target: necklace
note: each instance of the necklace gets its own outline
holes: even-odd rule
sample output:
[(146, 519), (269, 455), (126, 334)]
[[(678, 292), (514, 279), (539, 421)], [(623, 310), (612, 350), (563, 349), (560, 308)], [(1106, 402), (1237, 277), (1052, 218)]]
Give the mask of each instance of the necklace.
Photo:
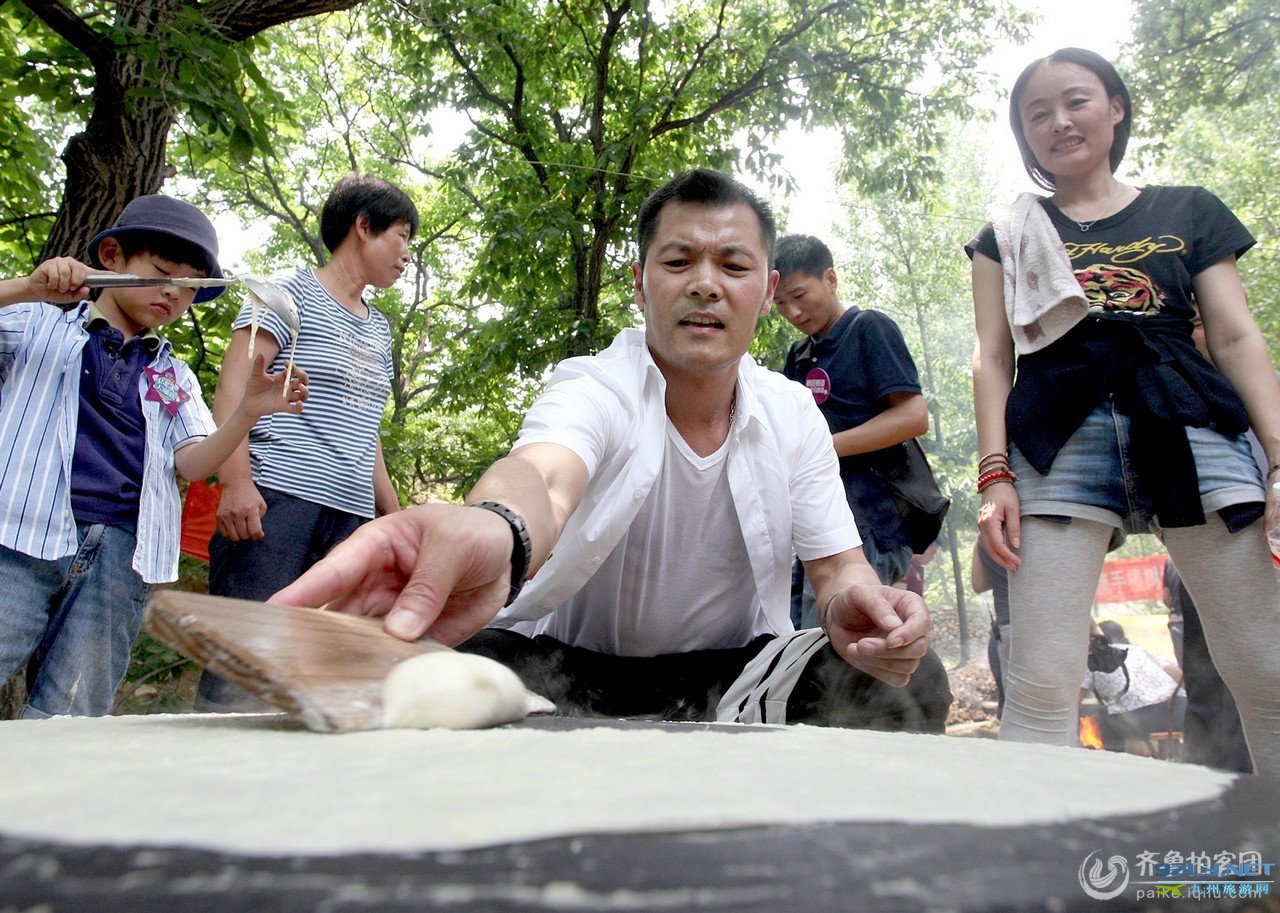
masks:
[(736, 412), (736, 383), (731, 396), (731, 401), (729, 415), (729, 428), (732, 429)]
[(1092, 228), (1095, 223), (1109, 214), (1113, 202), (1117, 193), (1122, 185), (1117, 180), (1114, 185), (1099, 215), (1088, 221), (1080, 221), (1070, 214), (1060, 208), (1061, 211), (1077, 224), (1078, 228), (1082, 233), (1087, 232)]

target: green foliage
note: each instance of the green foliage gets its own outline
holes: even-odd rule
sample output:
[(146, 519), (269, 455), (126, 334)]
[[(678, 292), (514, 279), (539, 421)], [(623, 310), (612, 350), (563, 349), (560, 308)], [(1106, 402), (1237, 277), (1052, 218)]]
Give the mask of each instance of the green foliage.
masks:
[(1237, 107), (1229, 118), (1217, 111), (1199, 109), (1187, 113), (1176, 131), (1166, 137), (1163, 154), (1154, 169), (1159, 179), (1169, 183), (1205, 185), (1224, 200), (1258, 239), (1258, 245), (1238, 262), (1254, 316), (1270, 345), (1273, 362), (1280, 365), (1280, 220), (1280, 195), (1273, 177), (1280, 172), (1280, 155), (1273, 140), (1280, 128), (1280, 117), (1271, 98)]
[[(459, 493), (510, 443), (549, 366), (566, 355), (597, 350), (634, 319), (630, 273), (634, 216), (645, 195), (678, 170), (704, 165), (751, 174), (775, 196), (787, 189), (772, 137), (790, 124), (839, 125), (846, 140), (845, 179), (880, 202), (929, 198), (929, 186), (947, 166), (940, 125), (971, 113), (970, 100), (984, 84), (977, 63), (994, 40), (1016, 34), (1021, 21), (995, 2), (966, 5), (755, 0), (734, 4), (701, 1), (665, 9), (590, 0), (553, 4), (500, 0), (479, 5), (385, 2), (275, 28), (250, 42), (227, 43), (204, 26), (199, 7), (180, 7), (181, 26), (160, 37), (115, 23), (108, 4), (93, 5), (86, 21), (135, 47), (137, 59), (154, 70), (143, 95), (164, 96), (179, 115), (169, 154), (180, 185), (204, 196), (207, 209), (270, 225), (268, 235), (246, 258), (259, 273), (325, 258), (316, 230), (318, 208), (333, 181), (351, 169), (380, 173), (410, 190), (424, 215), (409, 283), (373, 297), (392, 322), (397, 377), (383, 444), (397, 484), (407, 497)], [(234, 289), (170, 332), (210, 394), (238, 301)], [(42, 46), (32, 46), (24, 98), (55, 98), (82, 109), (89, 84), (86, 62), (44, 35)], [(752, 351), (768, 364), (780, 364), (790, 327), (773, 314), (763, 321)], [(447, 111), (464, 111), (470, 126), (464, 138), (436, 140)], [(885, 269), (866, 273), (883, 291), (902, 279)], [(915, 311), (903, 304), (905, 330), (916, 326)], [(966, 388), (945, 375), (938, 383), (948, 391)], [(46, 154), (56, 148), (56, 132), (43, 134)], [(40, 69), (41, 57), (63, 65)]]
[[(777, 191), (784, 187), (769, 135), (789, 122), (864, 124), (850, 178), (874, 186), (890, 160), (920, 177), (932, 158), (910, 147), (920, 135), (885, 128), (897, 118), (927, 130), (944, 112), (967, 110), (967, 95), (977, 83), (972, 65), (922, 91), (931, 63), (966, 63), (1014, 20), (995, 15), (975, 26), (951, 9), (898, 5), (875, 12), (843, 1), (822, 6), (772, 0), (735, 6), (708, 4), (662, 12), (595, 1), (550, 5), (506, 0), (477, 6), (389, 3), (308, 20), (266, 33), (257, 45), (256, 65), (277, 96), (258, 109), (273, 135), (271, 152), (243, 161), (191, 117), (181, 119), (173, 153), (180, 174), (200, 180), (212, 205), (271, 220), (271, 237), (248, 258), (256, 271), (324, 257), (313, 227), (321, 199), (338, 176), (351, 169), (379, 172), (411, 190), (424, 216), (410, 285), (378, 296), (375, 302), (392, 318), (397, 378), (383, 446), (397, 484), (405, 495), (456, 490), (511, 444), (521, 415), (551, 365), (567, 355), (598, 350), (634, 320), (629, 234), (642, 198), (673, 173), (697, 165), (746, 170)], [(465, 137), (435, 138), (449, 110), (464, 111), (471, 126)], [(189, 339), (218, 359), (221, 323), (209, 323)], [(780, 359), (783, 322), (765, 324)]]
[[(460, 9), (453, 3), (393, 3), (376, 9), (391, 35), (398, 71), (436, 74), (409, 89), (419, 109), (453, 108), (466, 111), (473, 127), (455, 158), (467, 167), (442, 167), (436, 173), (478, 245), (459, 289), (461, 299), (490, 304), (495, 318), (474, 325), (449, 350), (433, 403), (456, 410), (474, 401), (481, 377), (533, 379), (562, 356), (598, 350), (622, 327), (632, 323), (629, 237), (640, 202), (667, 177), (702, 164), (754, 174), (776, 191), (784, 187), (769, 138), (789, 123), (844, 124), (851, 137), (851, 172), (868, 185), (884, 184), (891, 169), (862, 167), (876, 150), (918, 181), (930, 174), (927, 141), (939, 116), (965, 110), (977, 81), (971, 64), (994, 32), (1011, 25), (1006, 16), (975, 17), (944, 5), (827, 3), (766, 0), (732, 4), (701, 1), (663, 9), (593, 0), (556, 4), (501, 0)], [(931, 64), (950, 74), (923, 92)]]
[(180, 691), (184, 679), (194, 677), (196, 667), (192, 662), (174, 650), (144, 632), (140, 634), (133, 646), (130, 665), (124, 681), (117, 692), (113, 709), (114, 713), (163, 712), (182, 712), (191, 709), (190, 697)]
[[(134, 91), (134, 97), (162, 97), (173, 108), (184, 113), (192, 125), (223, 145), (235, 161), (247, 161), (259, 150), (271, 154), (274, 132), (266, 113), (287, 111), (283, 97), (259, 70), (253, 56), (256, 41), (228, 42), (211, 29), (198, 6), (179, 6), (167, 28), (160, 31), (128, 29), (123, 37), (144, 63), (147, 76), (145, 86)], [(177, 60), (176, 71), (166, 63)]]
[(1280, 123), (1273, 96), (1280, 87), (1280, 19), (1271, 3), (1252, 0), (1222, 4), (1197, 0), (1170, 8), (1147, 0), (1139, 3), (1135, 20), (1133, 90), (1142, 119), (1138, 127), (1152, 135), (1143, 158), (1157, 179), (1168, 183), (1204, 185), (1221, 197), (1255, 235), (1260, 243), (1239, 262), (1254, 315), (1270, 344), (1273, 361), (1280, 363), (1280, 221), (1280, 195), (1274, 178), (1280, 171), (1280, 158), (1275, 141)]
[(1280, 36), (1280, 17), (1272, 0), (1185, 0), (1173, 5), (1164, 0), (1136, 0), (1132, 53), (1126, 55), (1137, 74), (1134, 89), (1148, 120), (1164, 129), (1173, 129), (1183, 114), (1200, 106), (1228, 110), (1249, 103), (1273, 98), (1280, 85), (1280, 56), (1276, 53)]
[[(173, 150), (180, 173), (200, 182), (210, 210), (229, 208), (268, 227), (265, 239), (245, 255), (253, 272), (268, 273), (305, 263), (322, 264), (328, 255), (319, 236), (319, 213), (330, 188), (349, 171), (377, 174), (397, 183), (413, 197), (422, 217), (406, 281), (388, 290), (368, 290), (367, 299), (387, 316), (392, 326), (394, 375), (392, 399), (384, 432), (384, 452), (401, 496), (416, 499), (475, 475), (464, 463), (453, 465), (434, 443), (437, 421), (456, 426), (460, 414), (440, 416), (424, 411), (455, 346), (513, 344), (508, 335), (489, 343), (476, 341), (486, 328), (479, 314), (485, 303), (464, 301), (457, 273), (474, 242), (431, 173), (442, 164), (425, 147), (433, 129), (432, 114), (407, 104), (395, 86), (401, 78), (391, 70), (387, 44), (369, 31), (367, 21), (339, 12), (272, 31), (262, 38), (257, 64), (283, 102), (263, 110), (275, 139), (271, 152), (242, 162), (222, 143), (186, 120), (180, 121)], [(510, 397), (511, 381), (485, 374), (473, 388), (470, 403), (491, 402), (509, 426), (521, 399)], [(203, 339), (217, 365), (237, 302), (222, 306)], [(486, 443), (479, 451), (490, 455), (510, 444), (510, 437)], [(483, 422), (471, 433), (472, 443), (485, 437)]]
[(797, 337), (796, 331), (776, 310), (771, 309), (759, 322), (749, 353), (761, 364), (773, 370), (781, 371), (784, 364), (787, 349)]
[[(55, 213), (41, 249), (42, 256), (78, 253), (90, 236), (136, 195), (158, 191), (168, 175), (165, 154), (170, 127), (178, 116), (221, 145), (237, 160), (246, 161), (258, 150), (270, 150), (274, 136), (267, 113), (283, 110), (282, 99), (254, 61), (254, 36), (269, 27), (336, 8), (348, 8), (362, 0), (262, 0), (256, 3), (201, 3), (196, 0), (144, 0), (128, 3), (86, 0), (72, 9), (59, 0), (29, 0), (0, 10), (0, 49), (14, 49), (13, 105), (31, 115), (26, 122), (0, 117), (15, 127), (15, 147), (61, 142), (61, 200), (53, 192), (46, 201)], [(50, 111), (81, 127), (74, 135), (59, 135), (50, 125)]]
[(31, 15), (14, 4), (0, 4), (0, 137), (4, 138), (0, 145), (0, 273), (7, 275), (26, 274), (34, 265), (56, 210), (56, 182), (60, 175), (56, 147), (66, 138), (72, 118), (84, 99), (87, 87), (79, 80), (66, 81), (58, 77), (59, 69), (71, 63), (79, 66), (84, 62), (77, 52), (60, 39), (31, 26)]

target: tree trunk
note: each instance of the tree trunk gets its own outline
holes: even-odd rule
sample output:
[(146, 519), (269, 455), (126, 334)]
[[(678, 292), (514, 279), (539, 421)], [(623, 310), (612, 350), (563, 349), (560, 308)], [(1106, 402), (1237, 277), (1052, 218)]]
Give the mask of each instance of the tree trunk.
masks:
[(169, 173), (166, 166), (166, 141), (174, 116), (166, 104), (154, 99), (125, 101), (128, 89), (140, 85), (140, 62), (127, 58), (118, 60), (111, 73), (102, 75), (94, 94), (94, 110), (85, 131), (71, 138), (61, 156), (67, 172), (61, 207), (41, 253), (41, 260), (63, 255), (86, 259), (88, 240), (113, 223), (127, 203), (138, 196), (158, 192)]
[[(957, 615), (957, 623), (962, 663), (968, 661), (970, 656), (970, 637), (962, 570), (953, 516), (949, 513), (944, 522), (951, 565)], [(921, 346), (921, 356), (924, 364), (927, 389), (937, 390), (929, 344), (929, 337), (924, 318), (924, 309), (916, 291), (913, 276), (910, 288), (915, 320)], [(935, 404), (929, 406), (933, 441), (938, 453), (944, 452), (946, 443), (942, 427), (942, 417)], [(904, 257), (908, 276), (912, 274), (911, 263)]]
[[(61, 156), (67, 171), (61, 205), (39, 259), (62, 255), (85, 258), (87, 242), (98, 232), (110, 226), (127, 203), (138, 196), (158, 192), (172, 172), (167, 164), (167, 140), (176, 115), (164, 88), (173, 83), (181, 65), (175, 53), (167, 52), (164, 37), (173, 31), (176, 12), (197, 5), (193, 0), (132, 0), (116, 3), (115, 35), (97, 29), (91, 19), (83, 19), (59, 0), (25, 0), (26, 6), (92, 62), (94, 73), (92, 108), (85, 130), (71, 138)], [(316, 14), (350, 8), (363, 0), (208, 0), (198, 5), (208, 24), (207, 38), (216, 44), (246, 40), (266, 28)]]
[(967, 663), (970, 658), (970, 636), (961, 559), (954, 521), (948, 513), (945, 525), (949, 554), (951, 558), (953, 586), (956, 597), (957, 620), (961, 654), (961, 664)]

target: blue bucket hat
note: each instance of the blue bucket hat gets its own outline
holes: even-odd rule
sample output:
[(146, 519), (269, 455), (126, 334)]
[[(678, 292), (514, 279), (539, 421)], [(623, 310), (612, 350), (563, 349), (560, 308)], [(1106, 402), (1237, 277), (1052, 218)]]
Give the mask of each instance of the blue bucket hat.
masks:
[[(137, 231), (146, 231), (170, 236), (195, 246), (205, 255), (205, 263), (191, 265), (202, 266), (209, 278), (222, 278), (223, 274), (217, 259), (219, 247), (215, 229), (210, 220), (195, 206), (173, 198), (158, 194), (140, 196), (128, 203), (112, 227), (98, 234), (89, 242), (88, 259), (93, 268), (104, 269), (98, 255), (98, 246), (103, 239)], [(224, 286), (197, 289), (193, 302), (198, 303), (214, 300), (226, 290)]]

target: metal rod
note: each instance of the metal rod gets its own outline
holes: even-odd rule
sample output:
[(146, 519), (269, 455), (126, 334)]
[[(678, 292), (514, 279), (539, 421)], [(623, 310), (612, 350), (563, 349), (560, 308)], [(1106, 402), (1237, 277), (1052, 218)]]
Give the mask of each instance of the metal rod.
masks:
[(86, 275), (85, 286), (92, 288), (145, 287), (161, 287), (171, 285), (190, 288), (199, 288), (224, 286), (238, 282), (237, 278), (226, 277), (220, 278), (143, 278), (135, 275), (115, 273), (103, 273)]

